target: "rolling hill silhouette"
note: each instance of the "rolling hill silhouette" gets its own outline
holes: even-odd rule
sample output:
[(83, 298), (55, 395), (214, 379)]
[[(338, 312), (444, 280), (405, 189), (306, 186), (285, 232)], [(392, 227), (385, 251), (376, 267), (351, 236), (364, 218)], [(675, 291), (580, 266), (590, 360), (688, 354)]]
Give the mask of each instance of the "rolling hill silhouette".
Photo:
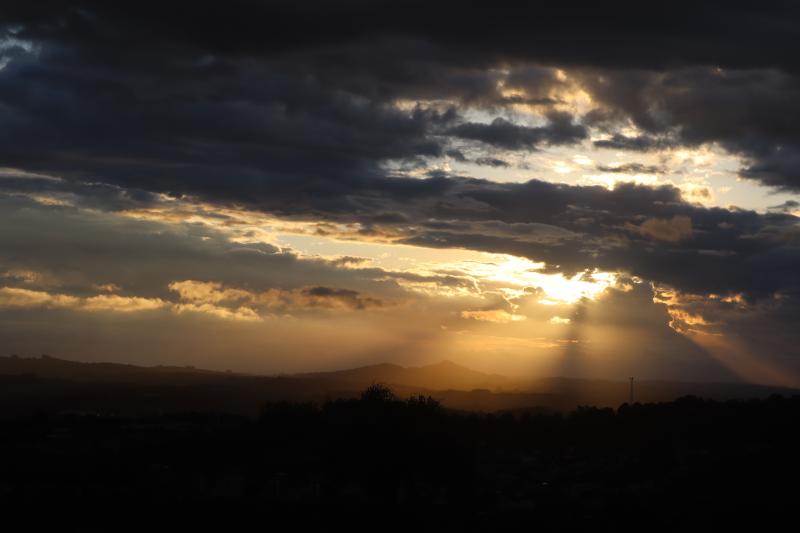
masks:
[(446, 360), (435, 364), (418, 367), (406, 367), (388, 363), (330, 372), (301, 374), (294, 376), (302, 378), (327, 379), (362, 387), (376, 382), (391, 385), (437, 390), (462, 390), (487, 389), (492, 391), (520, 389), (521, 384), (505, 376), (480, 372), (457, 364), (451, 361)]
[[(380, 364), (337, 371), (275, 376), (252, 375), (199, 369), (192, 367), (159, 366), (147, 367), (115, 363), (85, 363), (44, 356), (37, 358), (12, 357), (0, 357), (0, 416), (38, 412), (145, 413), (199, 411), (254, 415), (265, 402), (285, 401), (321, 403), (331, 399), (356, 397), (367, 386), (377, 383), (388, 385), (399, 397), (422, 395), (434, 397), (447, 408), (468, 411), (569, 411), (580, 405), (616, 407), (628, 400), (628, 382), (565, 378), (538, 378), (523, 381), (500, 375), (484, 373), (447, 361), (420, 367), (405, 367), (393, 364)], [(682, 396), (691, 395), (719, 400), (739, 398), (762, 398), (775, 394), (791, 395), (798, 392), (790, 389), (739, 383), (688, 383), (664, 381), (640, 381), (636, 387), (636, 400), (644, 402), (669, 401)]]
[(91, 381), (95, 380), (134, 381), (145, 380), (157, 378), (170, 379), (180, 376), (187, 376), (194, 377), (223, 375), (224, 373), (192, 367), (162, 366), (143, 367), (130, 364), (103, 362), (79, 362), (43, 355), (37, 358), (30, 358), (13, 356), (9, 357), (0, 357), (0, 375), (30, 375), (43, 378)]

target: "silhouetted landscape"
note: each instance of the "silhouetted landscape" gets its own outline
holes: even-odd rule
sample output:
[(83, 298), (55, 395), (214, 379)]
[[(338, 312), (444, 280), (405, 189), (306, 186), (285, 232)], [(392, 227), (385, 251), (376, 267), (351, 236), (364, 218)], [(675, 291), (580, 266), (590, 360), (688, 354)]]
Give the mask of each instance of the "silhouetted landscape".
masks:
[[(614, 407), (576, 406), (576, 390), (589, 389), (582, 397), (625, 396), (627, 385), (561, 379), (536, 381), (549, 392), (504, 391), (500, 387), (522, 386), (500, 376), (483, 374), (449, 363), (411, 369), (388, 365), (321, 374), (278, 377), (245, 376), (183, 368), (71, 362), (48, 357), (32, 358), (0, 358), (2, 420), (0, 426), (0, 501), (20, 504), (52, 500), (60, 503), (133, 501), (157, 503), (204, 502), (254, 504), (285, 509), (286, 505), (336, 508), (338, 513), (402, 511), (402, 520), (423, 519), (490, 530), (542, 527), (555, 530), (626, 529), (633, 524), (648, 524), (650, 530), (680, 530), (752, 521), (762, 523), (789, 515), (795, 492), (784, 487), (800, 472), (800, 396), (762, 386), (641, 383), (666, 397), (662, 401), (620, 402)], [(437, 384), (469, 387), (482, 384), (495, 390), (435, 390)], [(675, 399), (666, 396), (705, 389), (719, 397), (685, 396)], [(397, 382), (391, 386), (376, 382), (376, 378)], [(414, 388), (415, 378), (428, 387)]]
[[(42, 355), (36, 358), (0, 357), (0, 415), (15, 415), (36, 412), (102, 415), (144, 415), (189, 412), (212, 412), (256, 417), (263, 403), (281, 401), (321, 404), (329, 400), (357, 398), (366, 387), (378, 383), (389, 386), (398, 397), (431, 396), (449, 410), (485, 412), (569, 412), (582, 405), (615, 408), (629, 400), (629, 383), (586, 379), (554, 378), (523, 380), (475, 371), (448, 361), (422, 367), (407, 367), (385, 364), (331, 372), (273, 376), (263, 376), (210, 371), (191, 367), (144, 367), (124, 364), (75, 362)], [(742, 383), (709, 383), (637, 381), (635, 385), (635, 400), (643, 402), (669, 401), (689, 395), (718, 400), (768, 397), (776, 394), (790, 396), (797, 392), (791, 389)]]

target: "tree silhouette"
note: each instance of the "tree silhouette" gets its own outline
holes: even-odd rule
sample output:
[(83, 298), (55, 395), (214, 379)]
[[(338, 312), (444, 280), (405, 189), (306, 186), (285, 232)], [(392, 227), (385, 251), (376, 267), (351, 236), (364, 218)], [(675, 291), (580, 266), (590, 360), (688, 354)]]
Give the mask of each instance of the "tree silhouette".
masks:
[(366, 388), (361, 394), (361, 400), (365, 402), (378, 403), (384, 403), (396, 400), (396, 397), (391, 389), (387, 386), (381, 383), (375, 383)]

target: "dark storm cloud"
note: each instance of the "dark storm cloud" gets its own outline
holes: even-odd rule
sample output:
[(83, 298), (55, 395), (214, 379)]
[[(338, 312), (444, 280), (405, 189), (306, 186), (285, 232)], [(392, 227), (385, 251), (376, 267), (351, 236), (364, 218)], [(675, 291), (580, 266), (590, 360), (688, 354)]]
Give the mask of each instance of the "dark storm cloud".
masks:
[(627, 136), (617, 133), (606, 139), (597, 140), (593, 142), (594, 146), (600, 148), (641, 152), (647, 152), (677, 147), (679, 145), (673, 141), (661, 138), (657, 138), (646, 135), (632, 136)]
[(518, 125), (500, 117), (494, 119), (490, 124), (476, 123), (464, 123), (450, 129), (447, 133), (460, 138), (479, 141), (495, 147), (510, 150), (535, 150), (539, 144), (556, 145), (574, 144), (587, 137), (587, 129), (581, 125), (573, 123), (573, 117), (566, 113), (558, 112), (553, 112), (548, 115), (549, 123), (541, 127), (530, 127)]
[(790, 146), (779, 145), (762, 153), (745, 151), (745, 155), (750, 156), (750, 162), (741, 172), (742, 176), (758, 180), (767, 185), (796, 192), (800, 190), (800, 143)]
[(596, 169), (602, 172), (612, 173), (633, 174), (663, 174), (667, 171), (664, 167), (655, 165), (647, 165), (640, 163), (629, 163), (615, 166), (603, 165), (596, 165)]
[[(6, 179), (6, 189), (65, 198), (80, 206), (119, 209), (158, 201), (157, 193), (258, 210), (301, 219), (358, 224), (361, 236), (399, 235), (405, 242), (437, 246), (458, 246), (519, 254), (574, 272), (590, 267), (618, 269), (689, 290), (738, 291), (759, 297), (797, 284), (796, 219), (788, 215), (700, 208), (683, 202), (677, 189), (622, 186), (611, 192), (599, 187), (570, 187), (544, 183), (500, 184), (439, 173), (427, 179), (407, 179), (394, 169), (419, 168), (439, 156), (467, 159), (459, 150), (466, 140), (493, 149), (524, 150), (578, 143), (596, 129), (609, 134), (596, 147), (642, 151), (716, 143), (748, 160), (742, 174), (780, 187), (796, 187), (800, 148), (798, 60), (793, 48), (798, 24), (794, 5), (761, 3), (757, 6), (673, 4), (655, 17), (637, 4), (519, 7), (474, 11), (450, 4), (392, 3), (388, 16), (382, 3), (227, 2), (187, 11), (170, 3), (48, 2), (4, 2), (0, 81), (0, 165), (63, 179)], [(601, 108), (582, 118), (556, 109), (552, 92), (568, 88), (555, 67), (565, 67)], [(517, 124), (507, 106), (516, 103), (535, 104), (547, 120), (541, 127)], [(656, 238), (678, 217), (689, 217), (692, 230), (674, 241)], [(471, 106), (488, 114), (488, 122), (476, 122), (462, 109)], [(615, 129), (631, 121), (642, 133), (627, 137)], [(142, 238), (142, 253), (155, 253)], [(477, 162), (489, 157), (468, 152)]]
[(362, 257), (348, 256), (343, 256), (336, 259), (329, 261), (335, 266), (344, 267), (353, 266), (357, 266), (365, 264), (370, 262), (369, 258)]
[(111, 184), (68, 181), (44, 175), (29, 174), (0, 169), (0, 193), (23, 195), (44, 195), (53, 200), (85, 208), (95, 208), (112, 211), (145, 207), (157, 204), (159, 199), (157, 194), (140, 189), (126, 188)]
[(583, 75), (583, 82), (596, 101), (605, 107), (611, 121), (623, 117), (630, 119), (644, 134), (632, 138), (617, 133), (608, 139), (593, 142), (596, 147), (640, 151), (646, 151), (683, 146), (693, 147), (706, 143), (717, 143), (728, 151), (743, 157), (746, 161), (740, 175), (774, 186), (794, 190), (800, 189), (800, 79), (795, 75), (768, 68), (739, 71), (731, 71), (714, 67), (695, 67), (666, 72), (644, 71), (594, 71)]
[(791, 212), (797, 210), (800, 206), (800, 202), (793, 200), (788, 200), (780, 205), (772, 206), (768, 209), (771, 211), (786, 212)]
[[(642, 150), (715, 142), (749, 160), (741, 175), (778, 187), (796, 188), (800, 147), (797, 134), (798, 60), (790, 51), (799, 25), (797, 5), (781, 2), (756, 5), (675, 3), (656, 16), (632, 2), (574, 7), (497, 5), (488, 13), (466, 10), (449, 1), (432, 6), (412, 1), (386, 5), (355, 1), (321, 5), (315, 2), (232, 2), (205, 5), (188, 17), (183, 7), (137, 2), (4, 2), (0, 81), (0, 161), (9, 166), (175, 194), (197, 194), (234, 201), (264, 189), (290, 196), (340, 194), (339, 185), (384, 174), (383, 162), (441, 156), (449, 147), (445, 132), (508, 149), (532, 149), (541, 144), (569, 144), (587, 137), (587, 127), (553, 111), (553, 92), (565, 83), (551, 66), (570, 68), (614, 120), (632, 120), (646, 134), (595, 141), (597, 147)], [(543, 106), (551, 123), (535, 129), (498, 118), (493, 123), (454, 123), (457, 112), (400, 111), (391, 104), (399, 99), (452, 101), (494, 109), (521, 102)], [(502, 93), (500, 85), (525, 94)]]
[[(382, 174), (378, 164), (385, 160), (441, 155), (441, 142), (426, 135), (438, 122), (448, 121), (448, 112), (413, 110), (405, 113), (381, 102), (367, 101), (311, 81), (304, 81), (269, 72), (215, 74), (205, 81), (197, 71), (173, 82), (157, 79), (158, 73), (133, 73), (102, 69), (86, 71), (78, 57), (63, 57), (56, 51), (42, 51), (39, 57), (11, 62), (0, 74), (0, 118), (5, 126), (0, 133), (0, 159), (5, 165), (87, 181), (97, 181), (176, 194), (197, 194), (224, 200), (237, 200), (265, 187), (285, 195), (336, 194), (339, 186)], [(72, 62), (74, 69), (65, 75), (63, 69)], [(261, 90), (256, 94), (249, 94), (256, 84)]]
[(446, 150), (446, 155), (451, 158), (455, 160), (461, 162), (465, 162), (469, 160), (467, 158), (462, 151), (456, 149)]
[(365, 309), (369, 307), (379, 307), (384, 304), (378, 299), (363, 296), (356, 291), (345, 289), (338, 289), (320, 286), (304, 288), (301, 293), (308, 298), (315, 306), (326, 307), (338, 305), (343, 305), (355, 309)]
[(420, 1), (385, 2), (341, 1), (330, 3), (297, 0), (262, 3), (234, 0), (222, 3), (208, 3), (188, 15), (182, 3), (74, 1), (68, 2), (47, 0), (35, 2), (5, 1), (2, 12), (11, 25), (24, 25), (23, 35), (33, 34), (78, 43), (102, 38), (117, 43), (131, 43), (130, 37), (118, 30), (136, 27), (147, 40), (137, 41), (142, 46), (157, 49), (165, 42), (232, 55), (277, 53), (314, 46), (328, 46), (364, 40), (377, 35), (419, 36), (469, 52), (500, 53), (506, 56), (569, 64), (599, 64), (605, 66), (648, 67), (687, 63), (703, 63), (745, 68), (764, 65), (766, 56), (771, 64), (789, 69), (799, 65), (792, 48), (799, 7), (791, 2), (674, 2), (662, 9), (644, 8), (639, 2), (624, 1), (600, 5), (594, 2), (521, 6), (513, 2), (496, 2), (487, 10), (463, 9), (463, 4), (449, 0), (432, 4)]
[(488, 157), (480, 157), (475, 160), (475, 164), (482, 166), (488, 166), (496, 168), (501, 167), (508, 167), (511, 165), (504, 160), (496, 158)]

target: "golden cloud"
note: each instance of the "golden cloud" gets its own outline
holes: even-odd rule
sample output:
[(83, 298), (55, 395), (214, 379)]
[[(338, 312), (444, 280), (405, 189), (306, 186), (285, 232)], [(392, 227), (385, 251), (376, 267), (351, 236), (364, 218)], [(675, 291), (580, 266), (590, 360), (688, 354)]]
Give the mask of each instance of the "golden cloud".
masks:
[(185, 313), (200, 313), (210, 315), (221, 319), (251, 322), (260, 321), (261, 317), (256, 311), (248, 307), (228, 308), (206, 303), (197, 304), (193, 303), (187, 303), (183, 304), (175, 304), (172, 308), (173, 312), (180, 314)]
[(462, 311), (461, 316), (463, 318), (496, 323), (507, 323), (525, 320), (527, 318), (523, 315), (513, 314), (503, 310), (496, 309), (494, 310)]
[(86, 311), (100, 311), (129, 312), (153, 310), (163, 308), (170, 304), (158, 298), (127, 297), (115, 295), (101, 295), (85, 298), (43, 291), (8, 287), (2, 287), (0, 291), (0, 307), (31, 308), (65, 308)]
[(166, 307), (169, 303), (157, 298), (128, 297), (110, 294), (105, 294), (83, 299), (80, 308), (87, 311), (100, 311), (131, 312), (153, 310), (160, 309)]
[(8, 287), (0, 288), (0, 307), (32, 308), (37, 307), (59, 308), (68, 307), (77, 307), (81, 302), (80, 298), (62, 294), (53, 294), (43, 291), (32, 290)]
[(196, 308), (224, 303), (237, 303), (239, 311), (247, 310), (255, 313), (257, 309), (284, 311), (309, 308), (344, 309), (358, 310), (384, 306), (383, 302), (378, 299), (363, 295), (357, 291), (318, 286), (289, 289), (272, 288), (261, 292), (254, 292), (236, 288), (225, 287), (222, 283), (191, 280), (185, 280), (171, 283), (169, 289), (179, 294), (180, 299)]

